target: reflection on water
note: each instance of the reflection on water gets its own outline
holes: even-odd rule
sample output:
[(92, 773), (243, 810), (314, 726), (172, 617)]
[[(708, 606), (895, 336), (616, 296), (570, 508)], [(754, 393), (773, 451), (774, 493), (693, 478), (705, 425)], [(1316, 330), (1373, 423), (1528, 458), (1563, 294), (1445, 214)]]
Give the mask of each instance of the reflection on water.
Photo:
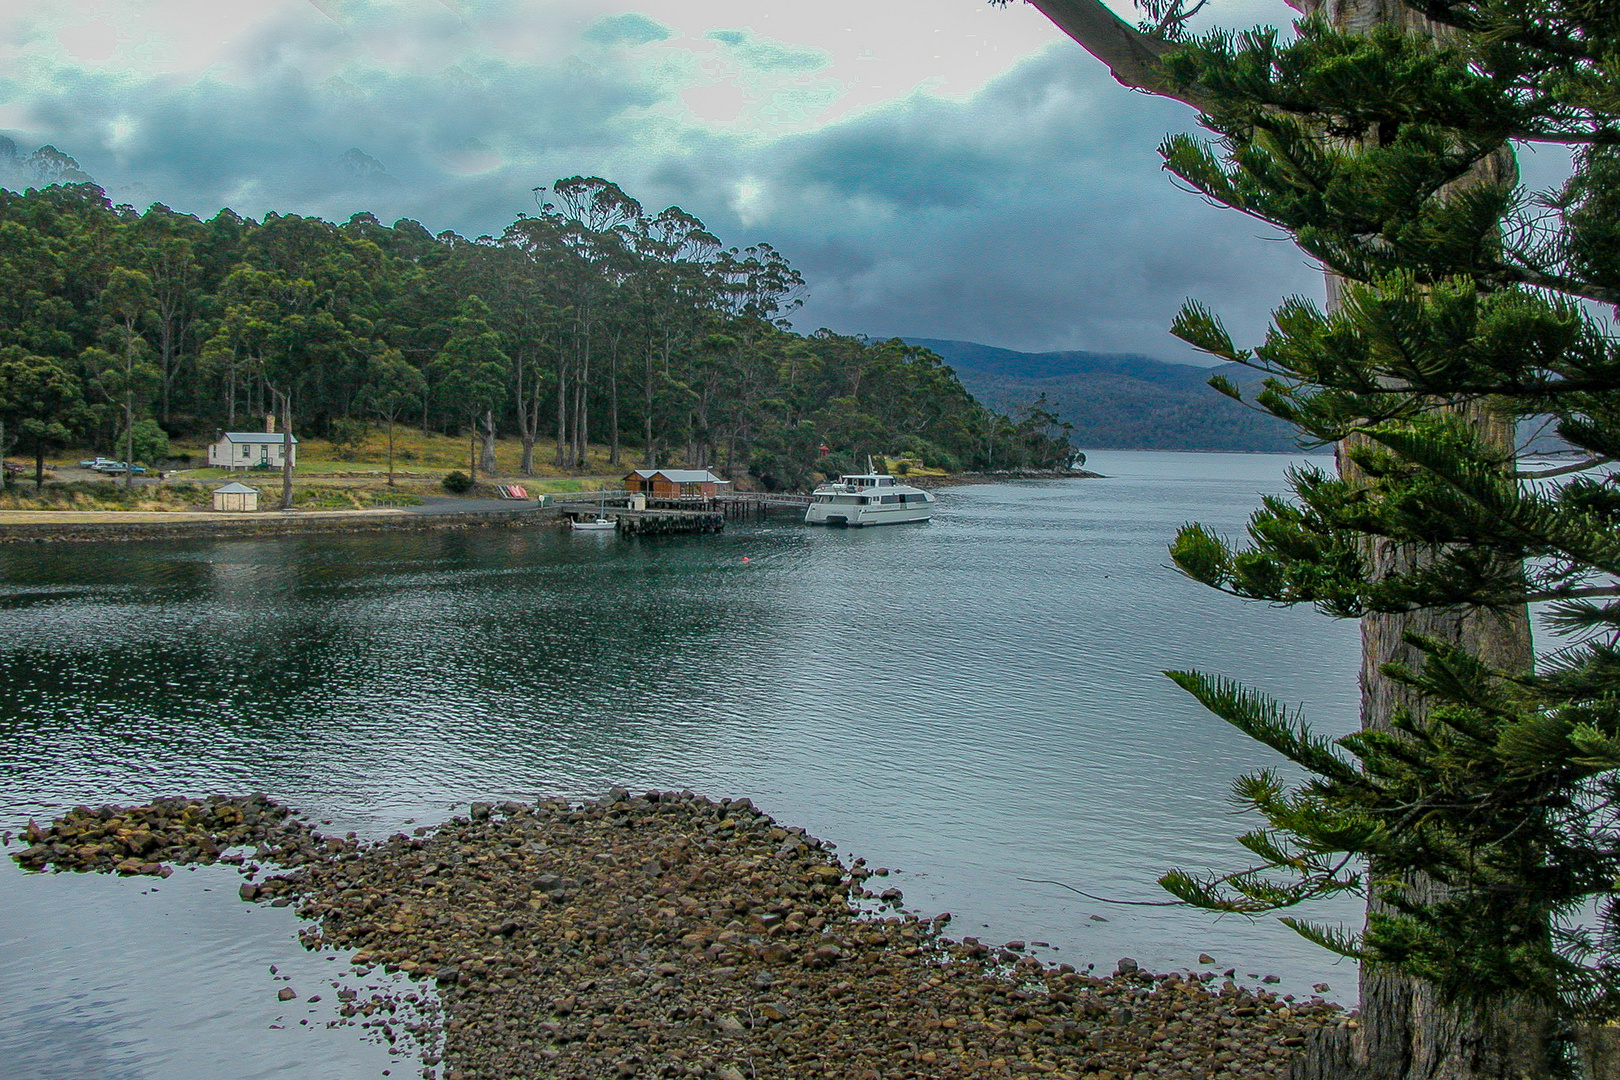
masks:
[[(197, 543), (0, 547), (0, 808), (9, 823), (69, 803), (263, 789), (347, 828), (383, 833), (407, 819), (434, 820), (465, 800), (599, 791), (614, 783), (739, 795), (880, 865), (896, 866), (909, 905), (956, 914), (956, 932), (1051, 941), (1059, 959), (1104, 964), (1128, 953), (1152, 968), (1191, 964), (1200, 951), (1299, 989), (1326, 977), (1343, 998), (1355, 978), (1282, 928), (1164, 908), (1108, 907), (1029, 879), (1057, 879), (1108, 897), (1159, 899), (1153, 879), (1171, 865), (1232, 867), (1236, 858), (1225, 794), (1232, 775), (1270, 758), (1197, 708), (1158, 672), (1189, 665), (1240, 677), (1308, 709), (1324, 731), (1343, 731), (1355, 718), (1355, 627), (1304, 613), (1243, 606), (1166, 570), (1165, 544), (1184, 520), (1236, 531), (1261, 492), (1281, 490), (1286, 457), (1124, 453), (1093, 455), (1107, 479), (957, 488), (942, 492), (931, 525), (862, 531), (810, 530), (791, 523), (731, 527), (720, 537), (635, 539), (521, 531)], [(42, 987), (12, 965), (0, 967), (0, 1052), (43, 1054), (21, 997)], [(76, 984), (107, 999), (78, 1019), (120, 1015), (117, 960), (91, 967), (58, 955), (57, 999)], [(231, 983), (232, 941), (258, 909), (200, 902), (175, 920), (225, 928), (216, 965), (195, 977)], [(151, 1034), (105, 1075), (182, 1077), (167, 1036)], [(34, 902), (6, 933), (36, 944), (67, 934), (69, 916)], [(27, 880), (9, 867), (0, 876), (0, 904), (33, 897), (121, 886)], [(259, 1040), (261, 1027), (218, 1015), (201, 1026), (212, 1036)], [(293, 944), (288, 927), (265, 925), (246, 940)]]

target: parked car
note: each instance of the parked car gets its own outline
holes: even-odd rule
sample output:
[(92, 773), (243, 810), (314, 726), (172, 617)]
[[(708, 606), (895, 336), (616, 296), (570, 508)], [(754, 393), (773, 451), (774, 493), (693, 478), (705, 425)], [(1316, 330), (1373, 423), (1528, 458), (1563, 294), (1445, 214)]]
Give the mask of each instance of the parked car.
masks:
[(99, 456), (92, 459), (85, 459), (78, 462), (79, 467), (99, 471), (108, 466), (117, 466), (121, 464), (114, 459)]
[(121, 475), (127, 472), (136, 475), (141, 475), (147, 472), (146, 468), (138, 464), (131, 466), (127, 465), (123, 462), (106, 459), (100, 459), (89, 468), (106, 475)]

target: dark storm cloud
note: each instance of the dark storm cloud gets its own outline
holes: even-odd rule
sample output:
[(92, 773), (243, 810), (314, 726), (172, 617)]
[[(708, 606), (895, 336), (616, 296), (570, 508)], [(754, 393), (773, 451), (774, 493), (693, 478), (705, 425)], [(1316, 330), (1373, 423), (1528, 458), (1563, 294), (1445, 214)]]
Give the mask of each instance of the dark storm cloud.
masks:
[(798, 324), (870, 333), (963, 338), (1014, 347), (1132, 350), (1173, 358), (1190, 355), (1165, 329), (1186, 297), (1204, 299), (1226, 315), (1235, 334), (1251, 339), (1264, 331), (1266, 313), (1287, 293), (1321, 294), (1321, 276), (1291, 244), (1257, 235), (1264, 227), (1174, 188), (1155, 150), (1167, 131), (1187, 128), (1192, 117), (1182, 106), (1128, 93), (1074, 49), (1057, 48), (1020, 66), (965, 104), (927, 96), (744, 154), (716, 140), (656, 176), (733, 236), (762, 234), (791, 255), (812, 283), (812, 296)]
[[(676, 202), (704, 219), (730, 244), (769, 240), (788, 255), (810, 280), (810, 302), (795, 321), (799, 328), (963, 338), (1012, 347), (1129, 350), (1164, 356), (1187, 355), (1164, 331), (1185, 296), (1199, 296), (1227, 315), (1235, 332), (1250, 339), (1263, 328), (1265, 314), (1287, 291), (1320, 292), (1319, 278), (1290, 245), (1257, 239), (1255, 223), (1174, 189), (1153, 151), (1166, 131), (1188, 125), (1186, 109), (1121, 89), (1075, 48), (1057, 46), (1022, 63), (964, 103), (925, 94), (805, 133), (769, 139), (758, 130), (705, 125), (679, 106), (694, 55), (661, 45), (670, 32), (644, 16), (624, 15), (593, 23), (575, 56), (557, 63), (525, 65), (485, 57), (431, 72), (308, 61), (347, 47), (336, 26), (261, 51), (250, 79), (187, 83), (60, 71), (50, 85), (10, 99), (26, 109), (28, 133), (12, 133), (25, 151), (47, 141), (72, 154), (117, 198), (163, 202), (206, 217), (224, 205), (251, 215), (274, 209), (342, 218), (359, 211), (418, 218), (431, 229), (498, 233), (517, 213), (534, 208), (530, 189), (560, 176), (593, 172), (613, 178), (652, 209)], [(780, 46), (743, 31), (720, 30), (709, 44), (752, 79), (778, 73), (787, 85), (821, 67), (819, 53)], [(324, 78), (305, 77), (307, 69), (340, 72)]]

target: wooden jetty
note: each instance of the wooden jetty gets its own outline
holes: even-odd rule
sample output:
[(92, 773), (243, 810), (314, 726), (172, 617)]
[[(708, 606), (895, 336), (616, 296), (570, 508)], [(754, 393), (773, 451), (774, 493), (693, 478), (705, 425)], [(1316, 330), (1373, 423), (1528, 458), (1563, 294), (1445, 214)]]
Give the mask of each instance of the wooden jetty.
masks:
[(762, 519), (772, 512), (789, 511), (802, 515), (812, 500), (811, 496), (786, 493), (738, 492), (717, 495), (713, 501), (727, 517), (741, 519), (752, 517)]
[(642, 510), (622, 509), (609, 511), (608, 515), (616, 518), (619, 532), (628, 535), (647, 535), (693, 533), (717, 533), (723, 530), (724, 515), (716, 512), (683, 510)]
[(645, 509), (635, 508), (632, 493), (623, 491), (552, 494), (547, 496), (547, 505), (555, 506), (569, 519), (604, 517), (616, 519), (619, 531), (627, 534), (720, 533), (726, 520), (761, 519), (774, 512), (789, 511), (801, 515), (812, 499), (807, 495), (755, 492), (724, 493), (713, 496), (674, 496), (645, 499)]

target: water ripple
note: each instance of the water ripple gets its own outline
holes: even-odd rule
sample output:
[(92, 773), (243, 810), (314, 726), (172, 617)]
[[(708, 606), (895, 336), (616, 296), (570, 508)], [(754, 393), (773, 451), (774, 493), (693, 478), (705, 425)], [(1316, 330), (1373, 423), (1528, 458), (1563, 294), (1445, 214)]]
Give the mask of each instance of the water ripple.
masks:
[[(1260, 493), (1281, 490), (1285, 458), (1242, 455), (1112, 454), (1095, 463), (1110, 479), (945, 489), (929, 526), (859, 531), (811, 530), (788, 524), (731, 526), (721, 537), (644, 539), (505, 532), (0, 549), (0, 807), (8, 823), (67, 804), (210, 791), (268, 790), (345, 827), (375, 833), (442, 817), (468, 799), (598, 791), (613, 783), (751, 796), (768, 810), (891, 868), (911, 904), (956, 913), (958, 932), (1050, 941), (1077, 964), (1133, 955), (1148, 966), (1189, 965), (1201, 950), (1299, 989), (1327, 973), (1324, 956), (1280, 928), (1171, 909), (1108, 908), (1024, 878), (1053, 878), (1124, 898), (1157, 898), (1153, 880), (1169, 866), (1230, 866), (1235, 858), (1226, 791), (1234, 773), (1275, 761), (1203, 712), (1159, 672), (1194, 666), (1242, 678), (1307, 709), (1325, 732), (1354, 724), (1356, 629), (1303, 612), (1244, 607), (1167, 571), (1166, 542), (1190, 518), (1237, 532)], [(70, 1074), (53, 1045), (84, 1046), (84, 1077), (205, 1077), (185, 1048), (221, 1035), (260, 1048), (260, 1075), (293, 1075), (300, 1050), (238, 1018), (259, 1003), (265, 956), (297, 957), (290, 924), (248, 925), (252, 908), (200, 890), (158, 919), (152, 900), (108, 879), (27, 879), (7, 867), (0, 884), (8, 915), (0, 988), (0, 1008), (0, 1052), (46, 1078)], [(150, 991), (151, 979), (212, 989), (190, 1004)], [(205, 944), (174, 934), (175, 926), (212, 928)], [(376, 1075), (368, 1064), (334, 1065), (330, 1075)], [(53, 951), (50, 943), (83, 939), (95, 948)], [(1340, 993), (1353, 987), (1353, 971), (1330, 976)]]

